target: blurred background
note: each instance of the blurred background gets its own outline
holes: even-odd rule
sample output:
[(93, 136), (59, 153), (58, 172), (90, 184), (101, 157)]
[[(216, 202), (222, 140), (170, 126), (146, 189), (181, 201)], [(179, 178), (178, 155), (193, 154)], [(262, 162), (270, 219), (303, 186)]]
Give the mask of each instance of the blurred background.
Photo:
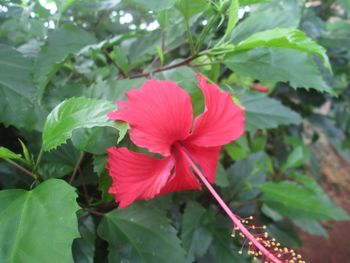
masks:
[[(233, 98), (246, 109), (246, 133), (238, 140), (224, 147), (220, 159), (216, 187), (233, 209), (242, 217), (253, 215), (257, 224), (267, 225), (269, 233), (285, 246), (294, 248), (303, 255), (305, 262), (317, 263), (350, 262), (350, 225), (349, 221), (350, 197), (350, 0), (305, 1), (301, 0), (242, 0), (238, 1), (132, 0), (12, 0), (0, 0), (0, 145), (18, 153), (23, 150), (17, 137), (23, 141), (35, 159), (40, 151), (42, 127), (49, 112), (63, 100), (73, 97), (86, 97), (113, 101), (123, 99), (125, 91), (138, 87), (148, 78), (173, 80), (190, 93), (196, 115), (203, 109), (203, 98), (196, 86), (195, 70), (206, 75), (223, 89), (232, 93)], [(243, 240), (230, 238), (231, 224), (218, 208), (207, 192), (180, 192), (158, 198), (148, 203), (165, 212), (178, 234), (189, 262), (251, 262), (250, 257), (237, 254)], [(106, 213), (115, 208), (113, 198), (106, 193), (111, 181), (104, 168), (106, 159), (105, 148), (116, 144), (117, 130), (107, 127), (76, 129), (68, 143), (44, 155), (38, 171), (43, 178), (61, 178), (68, 181), (78, 162), (81, 175), (72, 181), (79, 194), (78, 201), (81, 207), (92, 207), (100, 213)], [(82, 238), (73, 245), (74, 262), (131, 262), (135, 262), (137, 251), (123, 238), (116, 244), (112, 237), (96, 233), (101, 217), (82, 211), (79, 220)], [(32, 182), (17, 168), (0, 160), (0, 189), (29, 188)], [(120, 144), (138, 151), (127, 136)], [(322, 55), (327, 54), (330, 64)], [(31, 163), (24, 166), (31, 170)]]

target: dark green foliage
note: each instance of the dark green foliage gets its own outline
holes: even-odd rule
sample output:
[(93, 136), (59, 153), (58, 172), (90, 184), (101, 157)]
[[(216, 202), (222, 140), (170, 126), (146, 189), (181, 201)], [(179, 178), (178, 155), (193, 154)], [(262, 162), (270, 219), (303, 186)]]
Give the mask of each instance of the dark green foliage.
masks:
[[(245, 108), (245, 135), (222, 148), (215, 187), (239, 217), (257, 215), (257, 224), (267, 225), (269, 233), (284, 245), (296, 247), (301, 245), (297, 232), (299, 228), (310, 234), (327, 237), (327, 228), (323, 224), (324, 220), (349, 220), (347, 213), (335, 204), (319, 185), (321, 163), (317, 161), (311, 148), (326, 137), (330, 146), (346, 162), (350, 162), (349, 72), (350, 64), (350, 7), (347, 0), (337, 0), (333, 4), (307, 5), (312, 1), (283, 0), (55, 0), (44, 6), (35, 0), (0, 2), (0, 263), (63, 262), (91, 263), (96, 262), (251, 262), (247, 256), (237, 254), (243, 240), (230, 237), (233, 226), (206, 190), (177, 193), (159, 197), (152, 201), (138, 202), (127, 209), (117, 210), (113, 197), (107, 193), (112, 181), (106, 170), (106, 148), (117, 145), (141, 152), (128, 138), (128, 124), (110, 121), (105, 114), (116, 109), (114, 101), (126, 99), (125, 92), (139, 87), (148, 78), (173, 80), (190, 93), (195, 116), (204, 110), (203, 96), (197, 87), (195, 72), (202, 73), (232, 95), (234, 100)], [(265, 86), (265, 95), (254, 89), (253, 82)], [(315, 113), (322, 104), (332, 106), (321, 114)]]

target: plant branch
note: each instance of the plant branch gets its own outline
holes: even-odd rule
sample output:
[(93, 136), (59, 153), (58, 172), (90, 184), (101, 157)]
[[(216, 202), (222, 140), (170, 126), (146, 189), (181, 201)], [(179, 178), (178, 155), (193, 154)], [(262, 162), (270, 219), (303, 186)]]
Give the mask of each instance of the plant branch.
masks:
[(22, 166), (11, 160), (6, 158), (4, 158), (4, 160), (14, 166), (20, 170), (24, 173), (30, 176), (35, 179), (37, 179), (37, 176)]
[(83, 174), (80, 168), (80, 166), (78, 170), (79, 172), (79, 178), (80, 178), (83, 190), (86, 203), (89, 204), (89, 197), (85, 181)]
[(127, 77), (126, 75), (118, 64), (117, 64), (106, 50), (103, 50), (103, 52), (110, 61), (118, 70), (124, 79), (125, 78)]
[(78, 171), (80, 165), (84, 157), (84, 153), (83, 151), (80, 155), (80, 156), (76, 163), (75, 167), (71, 176), (70, 177), (69, 182), (68, 180), (69, 184), (73, 184), (72, 183)]
[(177, 63), (169, 65), (162, 67), (157, 68), (149, 72), (143, 73), (139, 73), (131, 75), (128, 77), (131, 79), (143, 77), (149, 76), (155, 73), (156, 73), (168, 70), (182, 66), (187, 65), (193, 60), (200, 56), (201, 55), (193, 55), (195, 56), (191, 56)]

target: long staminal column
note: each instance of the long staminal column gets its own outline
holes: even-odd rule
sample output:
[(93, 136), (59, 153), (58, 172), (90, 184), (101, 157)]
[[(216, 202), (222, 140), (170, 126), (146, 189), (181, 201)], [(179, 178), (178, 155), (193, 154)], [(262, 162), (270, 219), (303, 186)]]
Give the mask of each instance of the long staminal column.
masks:
[(238, 228), (245, 237), (253, 244), (255, 248), (261, 252), (266, 259), (274, 263), (281, 263), (283, 262), (270, 252), (265, 246), (261, 244), (253, 234), (244, 226), (239, 218), (235, 215), (218, 194), (202, 173), (197, 167), (190, 157), (186, 150), (180, 146), (178, 148), (184, 155), (188, 163), (193, 169), (197, 175), (204, 184), (208, 189), (216, 200), (226, 213), (231, 219), (236, 229)]

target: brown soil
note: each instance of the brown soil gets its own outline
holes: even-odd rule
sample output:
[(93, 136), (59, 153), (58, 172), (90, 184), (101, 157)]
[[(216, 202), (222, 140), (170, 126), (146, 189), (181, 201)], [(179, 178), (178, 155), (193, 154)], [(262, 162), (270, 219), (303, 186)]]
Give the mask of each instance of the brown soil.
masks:
[[(300, 252), (307, 263), (350, 263), (350, 221), (331, 221), (323, 223), (323, 225), (329, 234), (329, 238), (327, 241), (324, 237), (314, 236), (301, 232), (300, 234), (303, 246)], [(311, 151), (314, 153), (320, 165), (322, 174), (323, 175), (322, 184), (323, 188), (332, 199), (336, 203), (350, 214), (350, 165), (347, 161), (343, 159), (335, 149), (329, 142), (328, 138), (323, 134), (318, 143), (310, 146)], [(322, 135), (322, 131), (318, 133)]]
[[(300, 234), (303, 246), (300, 252), (307, 263), (346, 263), (350, 262), (350, 221), (331, 221), (323, 224), (329, 235), (329, 239), (327, 241), (324, 237), (314, 236), (301, 232)], [(350, 214), (350, 193), (343, 191), (335, 190), (329, 183), (325, 183), (325, 189), (335, 202), (342, 207)]]

